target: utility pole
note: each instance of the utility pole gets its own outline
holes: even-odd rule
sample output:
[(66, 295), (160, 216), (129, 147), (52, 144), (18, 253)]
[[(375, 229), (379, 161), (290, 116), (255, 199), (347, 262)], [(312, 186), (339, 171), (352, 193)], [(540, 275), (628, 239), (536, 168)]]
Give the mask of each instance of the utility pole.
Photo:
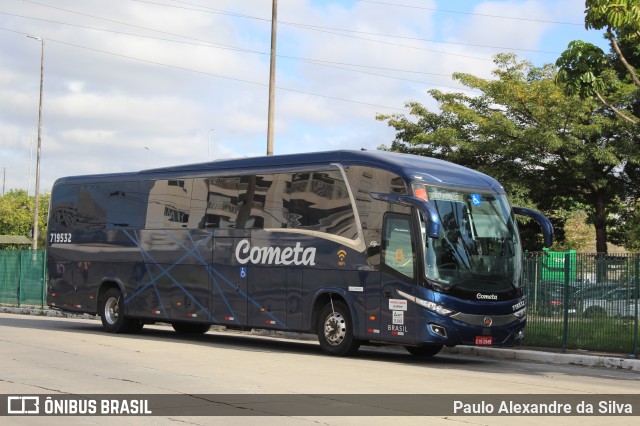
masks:
[(269, 100), (268, 111), (268, 122), (267, 155), (273, 155), (274, 109), (275, 109), (274, 101), (275, 93), (275, 83), (276, 61), (276, 42), (277, 20), (277, 0), (273, 0), (272, 11), (271, 41), (270, 62)]
[(208, 154), (207, 161), (210, 161), (211, 159), (211, 133), (216, 129), (212, 128), (208, 131)]
[(33, 151), (34, 135), (36, 126), (34, 125), (33, 124), (32, 129), (31, 139), (30, 154), (29, 170), (28, 183), (28, 188), (27, 195), (29, 195), (30, 194), (31, 184), (32, 168), (33, 156)]
[(39, 202), (40, 167), (41, 151), (42, 114), (43, 85), (44, 63), (44, 46), (45, 42), (43, 37), (29, 36), (28, 37), (41, 41), (41, 56), (40, 79), (39, 113), (38, 124), (38, 134), (36, 154), (36, 172), (35, 187), (34, 208), (34, 212), (32, 249), (37, 251), (38, 245), (38, 224)]

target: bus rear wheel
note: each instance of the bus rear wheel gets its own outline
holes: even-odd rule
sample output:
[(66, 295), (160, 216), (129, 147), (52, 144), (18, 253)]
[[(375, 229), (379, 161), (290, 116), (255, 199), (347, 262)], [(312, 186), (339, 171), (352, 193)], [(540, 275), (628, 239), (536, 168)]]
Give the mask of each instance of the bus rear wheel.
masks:
[(426, 346), (405, 346), (406, 349), (411, 355), (419, 357), (430, 357), (434, 356), (439, 353), (442, 349), (444, 345), (430, 345)]
[(101, 299), (100, 310), (101, 319), (103, 327), (109, 332), (114, 333), (126, 333), (130, 331), (135, 320), (124, 317), (124, 303), (122, 295), (119, 289), (115, 288), (109, 288), (104, 294)]
[(348, 307), (341, 300), (325, 305), (318, 318), (317, 326), (316, 330), (321, 348), (326, 354), (337, 356), (349, 356), (354, 354), (358, 349), (361, 343), (358, 339), (354, 338), (353, 331), (353, 325)]
[(188, 323), (173, 323), (172, 326), (177, 333), (184, 334), (204, 334), (210, 330), (210, 324)]

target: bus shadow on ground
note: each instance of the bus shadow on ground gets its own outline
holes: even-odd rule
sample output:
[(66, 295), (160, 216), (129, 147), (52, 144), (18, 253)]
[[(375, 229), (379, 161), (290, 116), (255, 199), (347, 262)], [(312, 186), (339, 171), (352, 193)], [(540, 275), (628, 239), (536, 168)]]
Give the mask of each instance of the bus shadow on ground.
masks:
[[(39, 316), (7, 317), (0, 315), (0, 327), (7, 327), (68, 332), (75, 334), (83, 334), (131, 340), (159, 341), (210, 347), (220, 349), (239, 350), (257, 352), (276, 352), (327, 357), (321, 350), (316, 340), (309, 340), (308, 336), (303, 339), (294, 339), (277, 336), (266, 336), (246, 331), (227, 330), (221, 331), (211, 331), (202, 335), (177, 334), (169, 325), (146, 325), (140, 332), (133, 334), (112, 334), (104, 331), (99, 321), (91, 320), (70, 321)], [(470, 365), (492, 364), (496, 362), (489, 359), (475, 359), (471, 360), (450, 354), (442, 354), (429, 358), (421, 358), (410, 355), (403, 347), (382, 345), (383, 346), (363, 345), (360, 349), (352, 358), (372, 361), (389, 362), (416, 365), (462, 367)]]

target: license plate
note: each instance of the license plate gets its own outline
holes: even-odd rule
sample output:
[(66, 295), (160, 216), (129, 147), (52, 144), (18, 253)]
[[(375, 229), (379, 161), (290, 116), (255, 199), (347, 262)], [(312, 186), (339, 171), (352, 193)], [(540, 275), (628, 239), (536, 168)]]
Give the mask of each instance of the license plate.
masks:
[(476, 336), (475, 341), (475, 345), (480, 346), (491, 346), (492, 344), (492, 336)]

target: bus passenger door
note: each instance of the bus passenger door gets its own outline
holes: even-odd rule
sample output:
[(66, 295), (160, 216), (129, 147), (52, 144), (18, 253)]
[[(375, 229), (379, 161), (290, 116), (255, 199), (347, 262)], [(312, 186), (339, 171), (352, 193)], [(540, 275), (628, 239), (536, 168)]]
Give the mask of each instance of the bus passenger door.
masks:
[(382, 243), (380, 295), (381, 337), (382, 341), (404, 344), (415, 344), (416, 329), (416, 304), (401, 296), (399, 292), (415, 296), (416, 266), (416, 248), (411, 227), (411, 216), (397, 213), (387, 213), (384, 219)]
[(211, 290), (211, 302), (212, 314), (215, 322), (224, 325), (246, 327), (248, 323), (247, 309), (248, 303), (248, 267), (238, 263), (235, 256), (235, 248), (244, 239), (216, 235), (213, 242), (212, 261), (210, 270)]

